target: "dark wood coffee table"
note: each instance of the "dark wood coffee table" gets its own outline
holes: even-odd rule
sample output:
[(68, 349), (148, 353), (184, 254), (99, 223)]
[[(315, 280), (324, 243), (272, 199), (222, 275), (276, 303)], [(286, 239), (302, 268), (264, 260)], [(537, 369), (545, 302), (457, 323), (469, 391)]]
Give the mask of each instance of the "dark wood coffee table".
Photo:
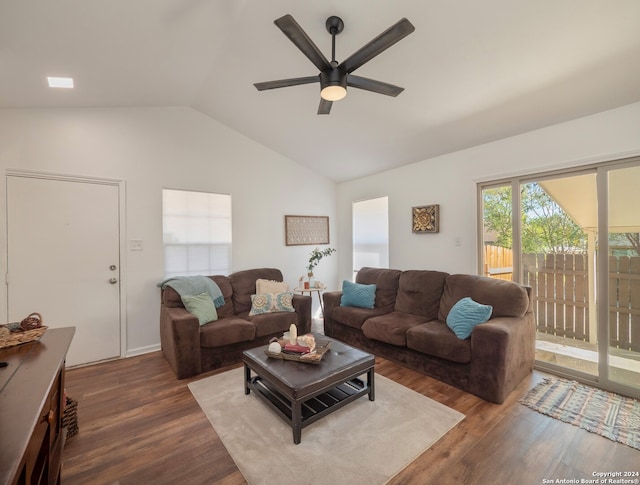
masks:
[[(245, 394), (250, 394), (251, 390), (279, 415), (293, 430), (293, 442), (298, 445), (301, 441), (301, 430), (305, 427), (364, 395), (368, 395), (370, 401), (375, 401), (374, 384), (374, 373), (375, 359), (373, 355), (323, 335), (315, 335), (316, 341), (324, 340), (332, 342), (330, 348), (318, 364), (271, 358), (264, 353), (266, 345), (242, 352), (245, 372), (244, 384)], [(358, 377), (366, 373), (366, 382)]]

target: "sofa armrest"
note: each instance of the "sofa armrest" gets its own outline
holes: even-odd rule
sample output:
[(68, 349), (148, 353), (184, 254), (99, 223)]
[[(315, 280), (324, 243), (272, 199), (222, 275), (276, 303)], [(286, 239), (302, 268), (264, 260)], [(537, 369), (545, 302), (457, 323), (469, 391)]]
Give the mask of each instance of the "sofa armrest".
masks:
[(292, 303), (298, 318), (297, 328), (300, 335), (306, 334), (311, 332), (312, 316), (311, 314), (312, 310), (312, 300), (311, 296), (293, 294)]
[(178, 379), (194, 376), (201, 373), (200, 332), (200, 327), (197, 317), (181, 307), (167, 307), (162, 304), (160, 315), (160, 331), (161, 345), (163, 354), (173, 369)]
[(324, 306), (324, 331), (327, 336), (333, 336), (333, 331), (334, 321), (332, 317), (334, 307), (339, 307), (342, 295), (342, 291), (335, 291), (331, 292), (326, 292), (322, 294)]
[(521, 317), (497, 317), (477, 326), (472, 330), (471, 339), (470, 392), (493, 402), (501, 404), (509, 394), (533, 368), (535, 357), (535, 324), (533, 312), (528, 312)]

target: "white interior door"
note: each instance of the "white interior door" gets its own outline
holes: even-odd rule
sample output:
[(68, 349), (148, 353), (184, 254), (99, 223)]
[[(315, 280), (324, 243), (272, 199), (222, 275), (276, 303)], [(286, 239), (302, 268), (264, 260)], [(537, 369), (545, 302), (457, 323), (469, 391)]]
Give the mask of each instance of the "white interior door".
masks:
[(73, 342), (67, 356), (67, 365), (78, 365), (120, 356), (121, 341), (120, 305), (119, 210), (119, 185), (35, 177), (7, 176), (8, 266), (8, 321), (19, 321), (32, 312), (39, 312), (48, 327), (76, 326), (76, 331)]

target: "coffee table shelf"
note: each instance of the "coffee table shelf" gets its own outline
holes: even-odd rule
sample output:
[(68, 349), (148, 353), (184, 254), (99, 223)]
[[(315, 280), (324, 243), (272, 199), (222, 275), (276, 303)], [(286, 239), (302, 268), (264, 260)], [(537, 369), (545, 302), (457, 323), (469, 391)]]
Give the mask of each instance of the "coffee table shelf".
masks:
[[(303, 427), (330, 413), (369, 392), (366, 382), (358, 378), (354, 378), (340, 385), (319, 394), (301, 403), (301, 422)], [(273, 408), (284, 416), (288, 424), (293, 418), (293, 410), (292, 403), (273, 386), (259, 376), (254, 376), (251, 381), (251, 388)]]

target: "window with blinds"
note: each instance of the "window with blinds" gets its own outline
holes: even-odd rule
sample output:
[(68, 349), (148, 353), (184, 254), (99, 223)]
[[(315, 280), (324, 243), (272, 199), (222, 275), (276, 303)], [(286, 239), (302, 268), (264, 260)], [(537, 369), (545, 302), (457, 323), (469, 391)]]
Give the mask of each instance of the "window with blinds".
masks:
[(208, 275), (221, 274), (228, 275), (231, 271), (232, 240), (231, 195), (169, 189), (163, 189), (163, 219), (164, 267), (165, 277), (192, 275)]
[(389, 235), (388, 212), (388, 197), (383, 197), (353, 202), (352, 209), (353, 251), (353, 272), (354, 278), (360, 268), (366, 267), (388, 268), (389, 260)]

